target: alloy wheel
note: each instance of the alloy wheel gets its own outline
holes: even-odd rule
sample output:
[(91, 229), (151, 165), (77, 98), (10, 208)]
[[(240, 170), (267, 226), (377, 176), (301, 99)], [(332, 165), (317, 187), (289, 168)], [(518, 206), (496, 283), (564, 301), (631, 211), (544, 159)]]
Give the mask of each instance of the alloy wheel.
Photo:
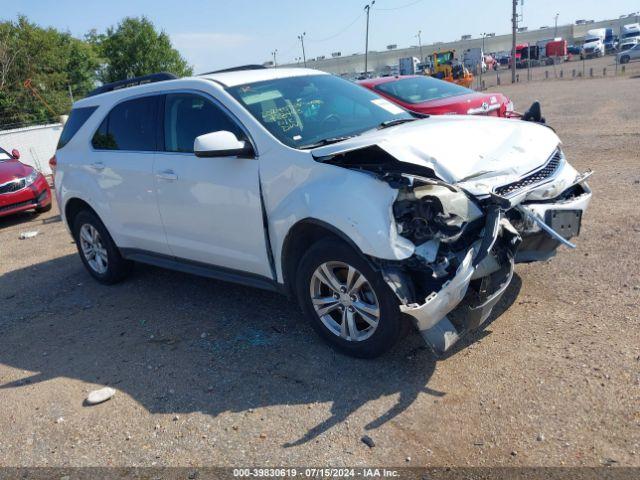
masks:
[(371, 285), (364, 275), (353, 267), (343, 262), (332, 261), (321, 264), (313, 273), (310, 284), (310, 296), (315, 311), (322, 322), (329, 331), (347, 341), (358, 342), (365, 340), (371, 337), (378, 327), (380, 319), (380, 306), (376, 295)]
[(96, 228), (92, 225), (87, 223), (82, 225), (79, 236), (81, 249), (84, 256), (91, 269), (101, 275), (107, 272), (108, 266), (108, 258), (107, 251), (102, 242), (101, 236)]

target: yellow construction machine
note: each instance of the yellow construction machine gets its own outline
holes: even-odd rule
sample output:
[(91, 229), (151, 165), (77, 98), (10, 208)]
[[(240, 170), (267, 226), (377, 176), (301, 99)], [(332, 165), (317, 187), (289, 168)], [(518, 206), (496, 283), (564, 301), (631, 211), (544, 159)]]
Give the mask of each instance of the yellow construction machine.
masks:
[(455, 59), (455, 50), (449, 50), (445, 51), (435, 52), (429, 56), (432, 66), (430, 73), (431, 76), (437, 78), (453, 83), (469, 88), (473, 84), (474, 77), (463, 64)]

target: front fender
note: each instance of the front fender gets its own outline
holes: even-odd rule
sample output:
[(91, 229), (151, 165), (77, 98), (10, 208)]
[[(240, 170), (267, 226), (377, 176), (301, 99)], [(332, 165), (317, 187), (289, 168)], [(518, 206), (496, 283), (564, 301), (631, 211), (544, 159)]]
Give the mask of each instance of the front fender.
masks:
[(285, 239), (290, 230), (295, 224), (304, 219), (314, 219), (330, 225), (341, 232), (357, 246), (362, 253), (381, 259), (394, 260), (403, 260), (413, 255), (415, 245), (398, 234), (392, 212), (392, 206), (397, 196), (397, 190), (369, 174), (318, 163), (312, 174), (303, 185), (292, 190), (269, 209), (269, 227), (278, 279), (282, 280), (282, 251)]

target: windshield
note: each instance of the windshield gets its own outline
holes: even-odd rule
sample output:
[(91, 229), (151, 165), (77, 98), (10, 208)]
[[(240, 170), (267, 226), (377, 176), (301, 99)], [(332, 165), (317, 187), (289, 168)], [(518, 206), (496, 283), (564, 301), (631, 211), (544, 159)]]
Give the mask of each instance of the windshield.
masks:
[(407, 103), (416, 104), (431, 100), (435, 100), (473, 93), (471, 90), (452, 83), (425, 76), (420, 76), (401, 79), (377, 85), (376, 89), (394, 98)]
[(7, 152), (1, 148), (0, 149), (0, 162), (3, 162), (7, 160), (11, 160), (12, 158), (12, 156)]
[(315, 75), (276, 79), (229, 88), (229, 93), (233, 96), (272, 134), (283, 143), (294, 148), (305, 148), (323, 141), (354, 136), (377, 127), (385, 122), (414, 118), (410, 113), (365, 88), (331, 75)]

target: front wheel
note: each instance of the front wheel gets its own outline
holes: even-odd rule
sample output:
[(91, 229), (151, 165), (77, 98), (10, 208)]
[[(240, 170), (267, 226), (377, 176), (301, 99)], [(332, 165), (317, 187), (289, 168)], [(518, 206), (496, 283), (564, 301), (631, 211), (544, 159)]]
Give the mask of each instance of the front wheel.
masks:
[(299, 265), (296, 278), (298, 300), (316, 332), (326, 341), (337, 349), (351, 356), (363, 358), (372, 358), (381, 355), (396, 343), (402, 332), (402, 320), (398, 306), (398, 300), (379, 273), (373, 270), (367, 261), (358, 253), (341, 241), (333, 239), (327, 239), (318, 242), (312, 246), (302, 259)]

